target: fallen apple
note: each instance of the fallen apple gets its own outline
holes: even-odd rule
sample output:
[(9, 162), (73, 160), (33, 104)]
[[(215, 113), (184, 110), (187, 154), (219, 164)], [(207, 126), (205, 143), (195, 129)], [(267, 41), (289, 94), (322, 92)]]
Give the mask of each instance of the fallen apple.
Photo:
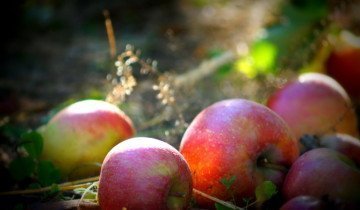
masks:
[(329, 208), (329, 206), (323, 201), (315, 197), (303, 195), (304, 196), (298, 196), (291, 199), (281, 206), (280, 210), (329, 210), (334, 208)]
[(183, 156), (174, 148), (168, 144), (162, 141), (150, 138), (142, 137), (137, 137), (121, 142), (108, 153), (102, 165), (99, 182), (98, 197), (99, 204), (102, 210), (129, 209), (144, 209), (148, 210), (167, 209), (173, 210), (188, 209), (192, 191), (192, 181), (189, 168)]
[(344, 209), (357, 209), (360, 205), (360, 170), (352, 160), (343, 154), (328, 148), (316, 148), (302, 154), (292, 165), (285, 179), (282, 190), (285, 199), (288, 200), (298, 196), (305, 195), (313, 196), (320, 199), (325, 198), (344, 207)]
[(360, 84), (359, 80), (360, 76), (360, 37), (358, 37), (348, 31), (342, 31), (339, 36), (337, 40), (334, 44), (335, 46), (334, 50), (330, 54), (330, 55), (327, 59), (325, 65), (327, 74), (337, 80), (345, 89), (350, 95), (360, 101)]
[(98, 175), (100, 168), (99, 164), (101, 164), (105, 156), (112, 147), (123, 140), (132, 137), (135, 131), (130, 118), (126, 115), (116, 106), (106, 102), (98, 100), (83, 100), (66, 107), (55, 115), (48, 123), (39, 129), (39, 131), (43, 138), (44, 142), (42, 157), (44, 159), (51, 160), (61, 171), (63, 176), (72, 179), (80, 178), (88, 176)]
[[(277, 187), (281, 186), (287, 169), (295, 160), (299, 154), (297, 142), (287, 125), (281, 118), (268, 108), (260, 104), (250, 101), (242, 99), (231, 99), (218, 102), (206, 108), (196, 116), (187, 129), (182, 139), (180, 146), (180, 151), (184, 156), (188, 163), (193, 177), (194, 188), (212, 196), (225, 200), (234, 199), (234, 203), (241, 204), (245, 198), (255, 198), (255, 190), (257, 186), (266, 180), (272, 181)], [(214, 207), (213, 202), (198, 195), (194, 195), (196, 202), (201, 206)]]
[(319, 139), (319, 146), (329, 148), (337, 151), (343, 154), (344, 154), (351, 159), (359, 166), (360, 166), (360, 140), (356, 138), (349, 135), (337, 133), (338, 134), (332, 134), (324, 136)]
[(358, 135), (357, 118), (353, 108), (349, 97), (343, 88), (332, 78), (323, 74), (315, 73), (306, 73), (301, 75), (294, 81), (290, 82), (280, 89), (276, 91), (268, 98), (267, 106), (281, 116), (288, 124), (294, 133), (297, 139), (299, 139), (306, 134), (322, 136), (326, 134), (339, 132), (340, 133), (345, 133), (357, 137)]

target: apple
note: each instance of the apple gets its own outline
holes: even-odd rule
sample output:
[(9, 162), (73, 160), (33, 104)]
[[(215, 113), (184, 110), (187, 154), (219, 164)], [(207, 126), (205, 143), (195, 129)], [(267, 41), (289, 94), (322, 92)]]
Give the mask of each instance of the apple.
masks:
[(98, 198), (99, 204), (102, 210), (127, 209), (144, 209), (148, 210), (167, 209), (173, 210), (188, 209), (192, 191), (192, 181), (190, 171), (187, 163), (181, 154), (169, 144), (159, 140), (145, 137), (137, 137), (122, 142), (115, 146), (106, 156), (101, 169), (98, 192)]
[(318, 137), (319, 136), (305, 135), (300, 139), (300, 143), (302, 144), (304, 151), (303, 149), (302, 153), (315, 148), (319, 148), (323, 147), (332, 149), (344, 154), (354, 161), (360, 166), (360, 140), (352, 136), (346, 134), (340, 133), (336, 133), (334, 134), (330, 134)]
[[(243, 99), (229, 99), (215, 103), (201, 111), (191, 123), (184, 134), (180, 144), (180, 151), (188, 162), (193, 178), (194, 188), (205, 193), (223, 200), (235, 199), (236, 204), (240, 204), (244, 198), (255, 198), (255, 188), (264, 181), (269, 180), (279, 187), (282, 183), (287, 169), (295, 160), (299, 154), (297, 142), (287, 125), (278, 115), (266, 107), (258, 103)], [(201, 206), (214, 207), (213, 202), (197, 194), (194, 196), (197, 203)]]
[(360, 101), (360, 84), (359, 80), (360, 76), (360, 37), (357, 37), (353, 34), (348, 31), (342, 31), (339, 36), (336, 43), (334, 43), (335, 47), (330, 54), (325, 63), (326, 73), (338, 81), (345, 89), (350, 95)]
[(51, 160), (57, 168), (59, 168), (64, 178), (74, 179), (98, 175), (101, 167), (99, 166), (110, 149), (118, 143), (133, 136), (135, 132), (131, 119), (115, 105), (99, 100), (84, 100), (72, 104), (66, 107), (53, 116), (48, 123), (39, 129), (40, 134), (42, 135), (44, 144), (43, 146), (42, 159)]
[(336, 133), (338, 134), (333, 134), (324, 136), (319, 139), (319, 145), (320, 147), (324, 147), (332, 149), (344, 154), (351, 159), (359, 166), (360, 166), (360, 140), (356, 138), (346, 134)]
[(352, 160), (345, 155), (328, 148), (316, 148), (302, 154), (292, 165), (286, 177), (283, 185), (282, 192), (286, 200), (289, 200), (297, 196), (306, 195), (313, 196), (320, 199), (326, 198), (335, 203), (339, 203), (347, 209), (355, 209), (360, 206), (360, 170)]
[(357, 137), (358, 135), (357, 118), (353, 108), (349, 97), (343, 88), (333, 79), (326, 75), (318, 73), (304, 73), (295, 80), (288, 83), (283, 87), (274, 92), (268, 99), (267, 106), (278, 114), (287, 122), (297, 139), (299, 139), (306, 134), (322, 136), (323, 135), (337, 132), (344, 133)]
[(298, 196), (291, 199), (281, 206), (280, 210), (329, 210), (329, 209), (325, 202), (317, 198), (316, 197), (303, 195), (304, 196)]

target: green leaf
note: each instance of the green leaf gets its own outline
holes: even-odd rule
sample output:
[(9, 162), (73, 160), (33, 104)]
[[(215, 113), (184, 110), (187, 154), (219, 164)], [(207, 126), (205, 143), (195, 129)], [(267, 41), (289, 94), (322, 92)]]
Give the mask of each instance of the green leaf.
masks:
[(227, 207), (219, 203), (215, 203), (215, 206), (216, 210), (232, 210), (232, 208)]
[(32, 131), (27, 133), (26, 133), (21, 136), (21, 144), (25, 149), (29, 155), (31, 157), (36, 158), (40, 156), (42, 152), (43, 146), (43, 139), (41, 135), (37, 132), (36, 131)]
[(220, 181), (226, 188), (228, 191), (234, 183), (236, 179), (236, 176), (234, 175), (232, 176), (231, 177), (227, 179), (228, 178), (222, 178)]
[(263, 74), (274, 73), (276, 69), (276, 61), (278, 53), (278, 49), (276, 45), (269, 41), (265, 39), (259, 39), (251, 46), (250, 53), (246, 56), (238, 60), (235, 65), (238, 70), (246, 75), (247, 77), (252, 78), (256, 77), (259, 74)]
[(21, 136), (22, 135), (27, 132), (27, 129), (7, 123), (6, 125), (0, 126), (0, 133), (6, 137), (7, 138), (11, 140), (18, 140)]
[(31, 176), (34, 173), (36, 164), (34, 159), (30, 157), (20, 157), (15, 159), (10, 163), (9, 170), (11, 175), (15, 180), (20, 181), (26, 178)]
[(305, 22), (313, 21), (313, 22), (326, 17), (329, 11), (328, 5), (328, 1), (326, 0), (319, 0), (315, 1), (311, 0), (292, 0), (290, 4), (285, 5), (283, 9), (283, 15), (288, 18), (292, 21)]
[(312, 45), (316, 39), (314, 34), (315, 30), (322, 30), (319, 24), (321, 20), (327, 17), (328, 13), (328, 7), (327, 0), (320, 0), (316, 1), (310, 0), (293, 0), (291, 3), (285, 4), (282, 10), (283, 12), (282, 17), (285, 21), (280, 22), (276, 25), (269, 27), (266, 31), (265, 39), (273, 43), (279, 49), (278, 62), (285, 63), (297, 62), (301, 63), (307, 58), (301, 58), (305, 55), (308, 55)]
[(260, 185), (256, 187), (255, 194), (257, 203), (258, 202), (263, 202), (270, 199), (271, 197), (277, 193), (276, 186), (273, 182), (269, 181), (264, 181), (264, 182), (260, 184)]
[(221, 56), (224, 52), (224, 50), (217, 48), (213, 48), (209, 50), (206, 54), (207, 57), (210, 58), (215, 58)]
[(266, 73), (271, 71), (274, 66), (276, 57), (277, 55), (277, 47), (272, 43), (268, 41), (264, 40), (260, 40), (260, 41), (255, 42), (254, 46), (252, 46), (251, 53), (251, 55), (254, 60), (254, 62), (255, 68), (259, 69), (259, 71)]
[(328, 14), (328, 5), (327, 0), (320, 0), (316, 1), (310, 0), (294, 0), (285, 2), (280, 14), (278, 23), (276, 23), (266, 28), (264, 32), (250, 47), (249, 54), (240, 59), (236, 63), (235, 68), (250, 78), (253, 78), (260, 74), (278, 73), (278, 71), (284, 67), (297, 69), (312, 58), (315, 53), (313, 47), (319, 37), (314, 33), (325, 29), (325, 25), (320, 24), (321, 20), (325, 19)]
[(38, 172), (38, 180), (39, 182), (43, 187), (48, 186), (53, 184), (58, 183), (61, 181), (61, 175), (60, 170), (55, 167), (52, 162), (43, 160), (39, 162), (38, 167), (37, 174)]
[(220, 66), (216, 72), (216, 79), (223, 79), (224, 77), (225, 76), (229, 74), (234, 68), (234, 63), (230, 62), (232, 63), (223, 64), (225, 65)]

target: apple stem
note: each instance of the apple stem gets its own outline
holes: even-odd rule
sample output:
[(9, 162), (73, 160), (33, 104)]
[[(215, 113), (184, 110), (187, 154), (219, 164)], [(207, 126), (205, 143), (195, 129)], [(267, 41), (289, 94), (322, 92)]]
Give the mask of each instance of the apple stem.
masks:
[(194, 188), (193, 191), (194, 193), (198, 194), (215, 202), (219, 203), (224, 206), (235, 210), (245, 210), (245, 209), (234, 205), (228, 202), (224, 201), (212, 196), (205, 193)]
[[(61, 191), (66, 191), (73, 190), (79, 188), (86, 188), (93, 184), (90, 182), (95, 182), (99, 180), (99, 176), (95, 176), (97, 177), (92, 177), (84, 179), (74, 181), (70, 182), (66, 182), (58, 185), (58, 189)], [(41, 193), (45, 192), (50, 191), (53, 189), (52, 186), (47, 186), (49, 187), (45, 187), (37, 189), (16, 190), (14, 191), (0, 192), (0, 196), (15, 195), (34, 194)]]

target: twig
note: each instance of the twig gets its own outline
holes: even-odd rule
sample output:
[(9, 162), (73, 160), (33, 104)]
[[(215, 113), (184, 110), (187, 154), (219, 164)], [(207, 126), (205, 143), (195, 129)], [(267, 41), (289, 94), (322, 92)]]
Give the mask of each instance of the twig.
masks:
[(70, 182), (66, 182), (59, 185), (60, 186), (74, 185), (84, 183), (90, 182), (94, 182), (99, 180), (99, 176), (94, 176), (96, 177), (92, 177), (83, 179), (77, 180)]
[(204, 197), (220, 204), (229, 208), (236, 210), (245, 210), (245, 209), (234, 205), (230, 203), (219, 199), (215, 197), (209, 195), (203, 192), (196, 189), (193, 189), (193, 192), (200, 195)]
[[(33, 194), (41, 193), (46, 192), (51, 190), (53, 188), (50, 186), (48, 187), (47, 187), (36, 189), (17, 190), (15, 191), (2, 192), (1, 191), (0, 196), (15, 195)], [(62, 191), (67, 191), (72, 190), (78, 188), (82, 188), (87, 187), (91, 184), (88, 183), (86, 184), (82, 184), (67, 186), (59, 186), (59, 190)]]
[(110, 20), (110, 15), (108, 10), (104, 10), (103, 15), (104, 13), (105, 18), (105, 22), (106, 30), (108, 38), (109, 46), (110, 50), (110, 54), (111, 58), (115, 58), (116, 54), (116, 44), (114, 32), (111, 19)]
[[(99, 180), (99, 179), (98, 175), (97, 177), (93, 177), (79, 180), (75, 180), (77, 181), (63, 183), (58, 185), (59, 190), (62, 191), (66, 191), (73, 190), (77, 188), (83, 188), (87, 187), (93, 183), (90, 182), (94, 182)], [(52, 190), (52, 186), (48, 186), (50, 187), (46, 187), (37, 189), (34, 189), (19, 190), (4, 192), (0, 192), (0, 196), (13, 195), (32, 194), (41, 193), (46, 192)]]
[(174, 80), (174, 86), (176, 87), (180, 87), (193, 84), (205, 77), (215, 72), (223, 65), (224, 65), (233, 61), (237, 58), (235, 53), (231, 51), (227, 51), (221, 55), (212, 59), (204, 61), (196, 68), (188, 71), (188, 72), (181, 75), (176, 76)]
[(167, 109), (163, 109), (165, 110), (149, 120), (142, 123), (138, 126), (138, 130), (144, 130), (159, 124), (163, 122), (168, 119), (171, 115), (171, 110)]
[(89, 186), (88, 186), (82, 195), (79, 201), (79, 207), (80, 205), (83, 201), (86, 195), (90, 190), (92, 188), (95, 186), (98, 186), (98, 181), (95, 182), (94, 182)]
[(26, 207), (27, 210), (50, 210), (48, 209), (55, 210), (80, 210), (84, 209), (89, 210), (100, 210), (100, 207), (97, 203), (85, 201), (82, 201), (79, 206), (79, 200), (81, 199), (75, 199), (71, 200), (65, 200), (52, 202), (48, 202), (42, 203), (44, 202), (38, 203), (33, 203)]

